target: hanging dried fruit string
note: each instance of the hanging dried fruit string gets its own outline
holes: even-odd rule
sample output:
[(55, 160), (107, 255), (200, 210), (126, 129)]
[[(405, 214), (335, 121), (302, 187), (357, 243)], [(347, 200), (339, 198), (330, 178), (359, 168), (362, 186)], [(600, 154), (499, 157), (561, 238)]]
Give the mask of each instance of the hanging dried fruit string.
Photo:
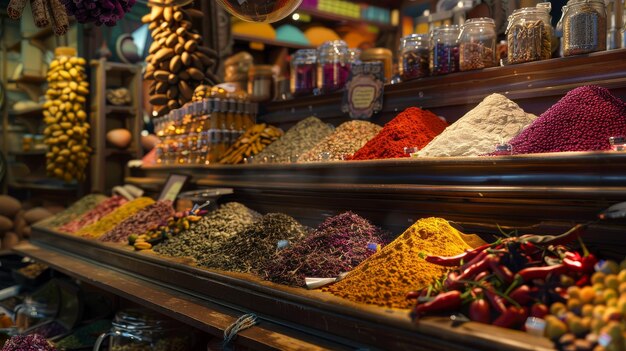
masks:
[[(31, 9), (35, 25), (39, 28), (44, 28), (50, 25), (52, 25), (54, 33), (59, 36), (66, 34), (69, 28), (69, 20), (67, 12), (60, 0), (30, 0), (31, 4)], [(28, 0), (11, 0), (7, 8), (8, 17), (14, 20), (18, 20), (22, 17), (23, 11)]]
[(144, 79), (152, 81), (150, 88), (150, 102), (160, 116), (169, 111), (180, 107), (192, 100), (194, 90), (197, 86), (208, 83), (212, 85), (220, 82), (213, 72), (216, 66), (217, 52), (203, 45), (202, 37), (192, 29), (191, 17), (203, 15), (196, 10), (174, 6), (153, 6), (150, 13), (141, 18), (143, 23), (149, 23), (153, 43), (149, 49), (149, 55), (146, 59), (147, 65)]
[(66, 10), (59, 0), (50, 0), (50, 12), (52, 20), (52, 24), (54, 33), (59, 36), (66, 34), (69, 28), (69, 21), (68, 16)]
[(7, 13), (10, 19), (17, 20), (21, 18), (24, 9), (27, 2), (27, 0), (10, 0), (9, 4), (7, 8)]

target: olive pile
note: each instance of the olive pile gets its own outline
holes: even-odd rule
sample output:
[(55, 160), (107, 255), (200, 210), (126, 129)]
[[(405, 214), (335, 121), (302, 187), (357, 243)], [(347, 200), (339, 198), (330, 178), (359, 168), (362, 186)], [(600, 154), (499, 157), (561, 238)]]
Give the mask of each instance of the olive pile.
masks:
[(47, 126), (44, 131), (45, 141), (49, 148), (47, 154), (47, 175), (67, 181), (77, 180), (81, 181), (85, 179), (85, 169), (88, 164), (91, 149), (89, 145), (89, 131), (90, 127), (87, 121), (87, 114), (84, 108), (89, 85), (86, 80), (85, 67), (86, 62), (83, 58), (64, 56), (60, 56), (51, 62), (47, 73), (48, 89), (46, 93), (47, 100), (44, 106), (44, 121)]
[(149, 28), (154, 41), (149, 49), (149, 55), (146, 59), (147, 67), (143, 78), (152, 81), (150, 88), (150, 101), (158, 115), (162, 115), (191, 101), (196, 87), (202, 84), (216, 84), (220, 79), (212, 72), (216, 67), (217, 52), (203, 45), (201, 35), (192, 30), (191, 16), (198, 11), (191, 9), (185, 9), (176, 6), (165, 7), (153, 6), (150, 14), (145, 15), (141, 20), (145, 23), (150, 23)]

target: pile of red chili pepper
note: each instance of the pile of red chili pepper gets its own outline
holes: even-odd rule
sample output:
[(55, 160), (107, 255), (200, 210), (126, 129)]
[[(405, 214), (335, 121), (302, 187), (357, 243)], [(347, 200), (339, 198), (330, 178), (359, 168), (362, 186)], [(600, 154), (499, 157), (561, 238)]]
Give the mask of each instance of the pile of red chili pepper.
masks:
[[(522, 329), (527, 318), (534, 317), (543, 318), (548, 312), (548, 306), (554, 302), (565, 300), (567, 286), (574, 284), (581, 286), (587, 284), (597, 261), (593, 255), (588, 253), (579, 237), (585, 225), (577, 225), (565, 233), (557, 236), (525, 235), (517, 237), (509, 236), (452, 257), (427, 256), (425, 261), (443, 266), (454, 268), (441, 280), (421, 291), (408, 293), (407, 299), (417, 299), (416, 305), (412, 311), (411, 318), (417, 320), (424, 315), (464, 313), (470, 320), (513, 329)], [(574, 244), (578, 240), (585, 250), (583, 255), (568, 249), (566, 245)]]

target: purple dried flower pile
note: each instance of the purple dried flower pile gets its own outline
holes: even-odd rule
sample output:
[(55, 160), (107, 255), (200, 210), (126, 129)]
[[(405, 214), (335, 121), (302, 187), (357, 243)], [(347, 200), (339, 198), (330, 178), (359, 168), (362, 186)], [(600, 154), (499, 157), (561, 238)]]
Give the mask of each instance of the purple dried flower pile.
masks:
[(596, 86), (583, 86), (570, 91), (558, 102), (545, 112), (523, 131), (509, 142), (512, 146), (514, 154), (542, 153), (553, 152), (576, 151), (610, 150), (611, 146), (609, 142), (609, 137), (616, 136), (626, 136), (626, 104), (621, 100), (610, 93), (607, 89)]
[(304, 277), (316, 277), (329, 278), (351, 270), (376, 251), (368, 248), (368, 244), (383, 244), (389, 234), (353, 212), (348, 211), (325, 220), (312, 234), (301, 241), (293, 244), (279, 252), (276, 258), (267, 264), (265, 268), (265, 279), (278, 283), (294, 286), (304, 286)]
[(113, 26), (129, 12), (135, 4), (136, 0), (61, 0), (66, 9), (69, 14), (74, 16), (79, 23), (87, 23), (92, 22), (99, 26), (103, 24), (109, 26)]
[(2, 351), (56, 351), (57, 349), (50, 344), (45, 338), (40, 335), (36, 334), (30, 335), (19, 335), (11, 337), (3, 346)]

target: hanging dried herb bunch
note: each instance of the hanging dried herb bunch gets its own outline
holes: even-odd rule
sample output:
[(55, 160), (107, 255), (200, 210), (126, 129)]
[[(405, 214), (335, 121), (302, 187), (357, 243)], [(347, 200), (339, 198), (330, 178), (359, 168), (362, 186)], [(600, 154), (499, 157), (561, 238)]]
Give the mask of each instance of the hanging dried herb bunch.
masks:
[(307, 235), (310, 229), (303, 226), (290, 216), (280, 213), (270, 213), (265, 215), (258, 221), (243, 231), (234, 236), (225, 243), (216, 254), (199, 263), (204, 266), (237, 272), (258, 273), (270, 260), (274, 260), (279, 250), (279, 241), (286, 240), (290, 246)]
[(390, 234), (375, 226), (365, 219), (349, 211), (325, 220), (311, 235), (279, 252), (276, 258), (268, 262), (264, 274), (265, 278), (274, 282), (294, 286), (304, 286), (304, 277), (335, 277), (341, 273), (350, 271), (364, 260), (376, 252), (371, 246), (384, 243)]

